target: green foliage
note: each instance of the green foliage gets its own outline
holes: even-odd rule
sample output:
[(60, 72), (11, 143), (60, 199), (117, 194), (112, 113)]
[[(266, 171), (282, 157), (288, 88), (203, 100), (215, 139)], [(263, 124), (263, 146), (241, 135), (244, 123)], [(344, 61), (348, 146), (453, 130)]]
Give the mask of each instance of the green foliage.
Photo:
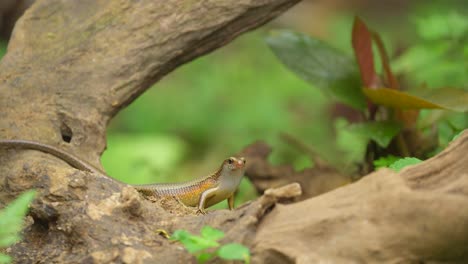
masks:
[(246, 263), (250, 262), (250, 250), (241, 244), (233, 243), (226, 244), (220, 247), (220, 244), (216, 241), (224, 237), (224, 233), (221, 231), (208, 226), (204, 226), (201, 231), (201, 236), (194, 235), (185, 230), (176, 230), (170, 238), (172, 240), (181, 242), (190, 253), (196, 256), (198, 263), (203, 263), (217, 256), (223, 259), (230, 260), (242, 260)]
[[(215, 169), (221, 160), (235, 153), (248, 144), (259, 139), (267, 142), (274, 150), (269, 159), (275, 164), (293, 164), (298, 170), (310, 165), (310, 157), (301, 149), (282, 140), (278, 135), (285, 132), (301, 141), (330, 164), (347, 173), (355, 172), (356, 164), (362, 163), (368, 141), (362, 136), (348, 129), (349, 122), (400, 121), (395, 119), (393, 108), (405, 108), (401, 104), (409, 102), (410, 108), (417, 106), (412, 100), (401, 100), (403, 96), (415, 96), (419, 99), (433, 101), (414, 90), (426, 82), (428, 88), (439, 87), (466, 87), (468, 46), (463, 28), (465, 17), (436, 9), (438, 16), (454, 16), (441, 29), (455, 28), (452, 33), (422, 33), (431, 29), (434, 22), (426, 22), (433, 15), (418, 15), (415, 21), (420, 38), (416, 39), (407, 33), (413, 28), (409, 25), (401, 25), (401, 20), (391, 21), (390, 26), (398, 29), (398, 36), (394, 50), (400, 55), (405, 44), (410, 46), (400, 57), (389, 56), (389, 61), (399, 80), (406, 80), (401, 86), (412, 90), (393, 90), (399, 97), (390, 102), (388, 94), (381, 95), (385, 100), (380, 102), (364, 95), (361, 89), (357, 65), (352, 55), (350, 40), (352, 23), (342, 24), (338, 30), (334, 28), (327, 36), (341, 39), (332, 45), (318, 39), (289, 31), (276, 31), (267, 36), (267, 45), (260, 40), (264, 32), (258, 31), (241, 36), (231, 44), (181, 67), (161, 80), (116, 117), (110, 125), (108, 150), (104, 154), (103, 163), (109, 173), (126, 182), (138, 183), (182, 181), (205, 175)], [(335, 105), (329, 104), (334, 100), (362, 110), (366, 97), (380, 108), (388, 111), (374, 119), (369, 118), (368, 109), (361, 111), (361, 115), (345, 124), (336, 118)], [(444, 116), (424, 128), (424, 135), (431, 136), (430, 131), (438, 130), (439, 152), (457, 131)], [(129, 138), (125, 144), (119, 143), (121, 133), (133, 134), (134, 140), (151, 135), (163, 135), (167, 141), (176, 142), (172, 151), (169, 143), (131, 144), (135, 141)], [(243, 181), (237, 199), (251, 199), (251, 186)], [(380, 65), (382, 61), (375, 56), (375, 70), (380, 73), (384, 67)], [(168, 153), (168, 160), (149, 149), (150, 144), (153, 149)], [(449, 96), (464, 107), (463, 96)], [(450, 109), (454, 102), (440, 106)], [(382, 38), (391, 41), (392, 35), (388, 34)], [(383, 28), (376, 20), (375, 27)], [(278, 57), (287, 67), (278, 63)], [(221, 203), (217, 206), (225, 207), (227, 203)], [(427, 152), (421, 158), (429, 156)]]
[(204, 226), (201, 230), (201, 236), (206, 239), (208, 239), (214, 241), (218, 240), (224, 237), (224, 233), (220, 230), (213, 228), (209, 226)]
[(172, 240), (176, 240), (181, 242), (190, 253), (197, 253), (204, 250), (211, 248), (218, 247), (219, 245), (215, 238), (208, 237), (203, 234), (203, 230), (212, 229), (211, 227), (205, 226), (202, 230), (202, 236), (197, 236), (192, 234), (185, 230), (176, 230), (171, 237)]
[(460, 131), (460, 132), (453, 136), (452, 141), (456, 140), (463, 132), (464, 131)]
[[(360, 135), (349, 130), (350, 123), (346, 119), (342, 118), (338, 118), (335, 122), (335, 129), (337, 134), (336, 141), (337, 145), (347, 154), (340, 154), (340, 158), (344, 161), (344, 166), (353, 166), (353, 163), (357, 162), (361, 162), (365, 154), (366, 149), (366, 145), (369, 139)], [(344, 169), (349, 171), (350, 169), (346, 168)]]
[(417, 164), (423, 161), (419, 159), (412, 157), (405, 157), (407, 158), (403, 158), (396, 161), (390, 165), (389, 164), (389, 168), (394, 170), (394, 171), (398, 172), (403, 169), (403, 168), (408, 166)]
[(386, 167), (388, 167), (394, 163), (398, 160), (402, 158), (401, 157), (397, 157), (392, 155), (387, 155), (389, 156), (381, 157), (378, 159), (373, 161), (373, 162), (375, 169)]
[[(274, 150), (269, 159), (275, 164), (304, 164), (305, 153), (296, 149), (283, 141), (278, 135), (286, 131), (323, 155), (324, 159), (340, 167), (342, 154), (335, 143), (331, 123), (327, 115), (327, 100), (318, 89), (310, 89), (309, 85), (290, 72), (281, 65), (262, 40), (262, 30), (239, 37), (231, 44), (206, 56), (197, 59), (171, 73), (147, 91), (112, 120), (108, 135), (108, 147), (103, 157), (103, 164), (109, 174), (126, 182), (139, 183), (182, 181), (205, 175), (217, 168), (222, 160), (238, 152), (247, 145), (257, 140), (265, 140)], [(130, 160), (126, 159), (140, 144), (133, 145), (125, 142), (126, 148), (118, 146), (121, 134), (132, 134), (134, 138), (162, 135), (183, 143), (177, 160), (170, 163), (171, 168), (166, 170), (147, 161)], [(129, 161), (135, 165), (119, 169), (127, 165)], [(123, 154), (112, 154), (116, 151)], [(158, 146), (162, 152), (166, 150)], [(140, 173), (148, 175), (140, 177)]]
[(237, 243), (231, 243), (229, 244), (223, 245), (218, 251), (218, 256), (223, 259), (230, 260), (243, 260), (248, 263), (248, 261), (247, 261), (250, 257), (250, 253), (249, 249), (242, 245)]
[[(33, 189), (22, 194), (16, 199), (0, 211), (0, 248), (4, 248), (9, 246), (17, 242), (20, 238), (19, 234), (22, 228), (23, 219), (27, 212), (29, 204), (31, 203), (34, 198), (36, 193)], [(0, 263), (9, 263), (12, 259), (8, 256), (0, 253)]]
[(401, 127), (398, 123), (387, 121), (376, 121), (374, 122), (359, 123), (348, 126), (348, 130), (354, 133), (367, 139), (370, 139), (374, 141), (379, 145), (384, 148), (388, 146), (391, 140), (397, 135), (401, 128)]
[(287, 31), (275, 31), (267, 38), (267, 42), (273, 51), (277, 56), (285, 65), (299, 76), (316, 87), (324, 90), (326, 94), (330, 95), (341, 102), (358, 109), (365, 109), (365, 100), (360, 88), (360, 86), (357, 69), (354, 62), (347, 54), (332, 47), (328, 44), (312, 37), (304, 34)]
[(6, 52), (7, 47), (7, 43), (3, 41), (0, 41), (0, 58), (2, 58)]
[(414, 19), (416, 24), (418, 33), (423, 39), (428, 40), (451, 39), (457, 39), (465, 37), (468, 31), (468, 17), (458, 14), (460, 13), (453, 11), (442, 14), (440, 13), (436, 13), (423, 17), (418, 17)]
[(394, 70), (401, 74), (405, 74), (416, 88), (422, 82), (426, 83), (429, 87), (441, 87), (445, 86), (458, 87), (468, 89), (468, 51), (468, 17), (460, 14), (454, 11), (447, 12), (435, 12), (429, 15), (417, 17), (413, 19), (417, 27), (417, 34), (422, 40), (411, 47), (394, 61), (392, 65)]
[[(435, 125), (436, 130), (437, 128), (437, 133), (438, 147), (435, 152), (440, 152), (453, 140), (456, 135), (458, 135), (465, 130), (468, 126), (468, 115), (465, 113), (459, 113), (455, 114), (451, 113), (453, 114), (447, 115), (442, 119), (440, 119)], [(432, 128), (427, 128), (430, 129)]]
[(412, 157), (408, 157), (404, 158), (398, 157), (391, 155), (387, 155), (389, 156), (382, 157), (374, 161), (374, 165), (376, 169), (380, 168), (387, 167), (397, 172), (398, 172), (402, 169), (407, 166), (414, 165), (419, 163), (423, 161), (422, 160)]
[[(271, 48), (283, 64), (301, 77), (319, 88), (324, 88), (329, 91), (335, 91), (334, 95), (342, 102), (361, 110), (363, 120), (358, 123), (345, 126), (339, 125), (340, 129), (337, 128), (338, 140), (345, 138), (351, 139), (356, 136), (365, 139), (364, 144), (371, 140), (377, 143), (379, 147), (370, 147), (365, 150), (374, 152), (372, 156), (378, 156), (387, 154), (396, 149), (401, 156), (419, 152), (413, 149), (408, 149), (407, 138), (422, 135), (413, 127), (418, 117), (418, 112), (406, 110), (411, 109), (442, 109), (463, 112), (468, 110), (468, 92), (459, 89), (451, 88), (445, 86), (437, 89), (429, 89), (425, 86), (417, 85), (417, 89), (405, 89), (404, 84), (400, 84), (390, 65), (390, 58), (387, 53), (382, 39), (379, 34), (371, 29), (360, 18), (355, 18), (353, 25), (351, 42), (356, 59), (356, 63), (345, 54), (335, 49), (330, 45), (299, 33), (284, 31), (272, 34), (267, 40)], [(435, 16), (418, 20), (418, 31), (427, 40), (440, 43), (435, 44), (436, 49), (424, 49), (424, 45), (420, 45), (416, 50), (420, 56), (431, 57), (435, 60), (445, 56), (449, 51), (458, 52), (468, 48), (459, 46), (467, 36), (468, 20), (454, 12), (447, 16)], [(464, 63), (458, 62), (457, 66), (462, 71), (454, 71), (460, 78), (466, 78), (468, 70), (465, 57)], [(360, 71), (361, 87), (353, 87), (360, 82), (342, 82), (357, 74), (356, 68)], [(400, 137), (398, 142), (392, 141), (400, 132), (404, 126), (409, 137)], [(358, 105), (364, 105), (364, 94), (367, 101), (367, 109), (357, 107), (356, 97), (363, 99)], [(376, 162), (380, 166), (387, 165), (389, 158)], [(434, 69), (434, 65), (428, 64), (426, 60), (421, 66)], [(417, 61), (415, 57), (410, 57), (407, 62)], [(377, 57), (381, 64), (380, 68), (376, 67)], [(450, 138), (446, 132), (443, 139)], [(434, 26), (433, 30), (425, 28), (429, 26)], [(362, 147), (356, 147), (358, 153)], [(379, 56), (374, 56), (374, 49)], [(462, 126), (466, 128), (466, 121)], [(414, 67), (414, 63), (409, 66)], [(354, 94), (354, 98), (349, 94)]]

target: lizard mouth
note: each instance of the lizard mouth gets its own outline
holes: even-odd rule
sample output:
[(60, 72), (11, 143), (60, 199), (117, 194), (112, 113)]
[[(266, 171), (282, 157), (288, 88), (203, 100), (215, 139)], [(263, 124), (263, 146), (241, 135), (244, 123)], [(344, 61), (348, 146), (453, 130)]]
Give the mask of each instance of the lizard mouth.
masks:
[(244, 163), (243, 161), (239, 161), (235, 163), (235, 165), (234, 170), (243, 169), (244, 167)]

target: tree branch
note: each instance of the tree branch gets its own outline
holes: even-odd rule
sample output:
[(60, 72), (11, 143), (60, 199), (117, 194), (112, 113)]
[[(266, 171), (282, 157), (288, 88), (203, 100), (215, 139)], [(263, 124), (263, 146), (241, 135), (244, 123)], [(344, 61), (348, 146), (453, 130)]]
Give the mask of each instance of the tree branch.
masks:
[(355, 183), (312, 199), (293, 204), (276, 206), (260, 225), (254, 242), (257, 263), (282, 263), (459, 263), (465, 263), (468, 259), (468, 211), (467, 207), (468, 197), (468, 129), (442, 153), (420, 164), (406, 168), (398, 174), (387, 169), (378, 171), (367, 176)]
[(71, 139), (71, 144), (62, 143), (60, 147), (87, 159), (96, 166), (100, 166), (99, 157), (105, 147), (105, 131), (108, 122), (119, 110), (126, 106), (158, 80), (178, 66), (226, 44), (240, 34), (264, 24), (299, 1), (297, 0), (249, 0), (185, 1), (177, 0), (155, 1), (113, 1), (99, 0), (76, 1), (42, 0), (35, 3), (17, 23), (8, 47), (8, 52), (1, 62), (0, 69), (2, 95), (0, 99), (0, 130), (5, 138), (17, 138), (32, 139), (56, 145), (62, 142), (62, 138)]

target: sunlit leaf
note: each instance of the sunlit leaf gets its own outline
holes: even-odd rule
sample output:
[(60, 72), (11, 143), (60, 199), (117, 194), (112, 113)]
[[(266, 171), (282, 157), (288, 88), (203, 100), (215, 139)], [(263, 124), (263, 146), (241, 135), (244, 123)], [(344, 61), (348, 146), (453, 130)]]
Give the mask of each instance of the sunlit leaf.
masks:
[(462, 131), (460, 132), (453, 137), (452, 140), (452, 141), (456, 140), (460, 135), (461, 137), (461, 134), (465, 131)]
[(398, 160), (402, 158), (400, 157), (395, 156), (391, 155), (387, 155), (389, 156), (381, 157), (378, 159), (373, 161), (374, 166), (376, 169), (384, 167), (388, 167), (389, 166)]
[(213, 258), (216, 255), (213, 253), (207, 252), (203, 252), (197, 255), (197, 260), (198, 264), (202, 264)]
[(220, 230), (213, 228), (209, 226), (204, 226), (201, 230), (201, 234), (204, 238), (213, 240), (215, 241), (224, 237), (224, 232), (223, 232)]
[(360, 19), (356, 17), (354, 23), (352, 33), (352, 44), (354, 51), (359, 67), (362, 79), (364, 86), (371, 88), (378, 88), (380, 85), (377, 74), (376, 75), (374, 64), (374, 60), (372, 50), (372, 37), (371, 33), (368, 29), (364, 22)]
[(5, 247), (15, 243), (20, 238), (18, 233), (22, 230), (23, 219), (26, 214), (28, 210), (28, 206), (34, 198), (36, 192), (33, 189), (22, 194), (16, 199), (0, 211), (0, 247)]
[(352, 107), (363, 110), (366, 106), (365, 99), (359, 87), (359, 75), (354, 61), (347, 54), (332, 47), (326, 43), (304, 34), (287, 31), (275, 31), (267, 38), (267, 42), (277, 57), (291, 70), (303, 79), (312, 84), (337, 100)]
[(435, 89), (425, 89), (410, 91), (408, 93), (439, 105), (446, 109), (459, 112), (463, 112), (468, 111), (468, 91), (460, 89), (453, 88), (447, 87)]
[(373, 102), (377, 104), (399, 109), (444, 109), (463, 112), (468, 110), (468, 92), (461, 90), (462, 89), (446, 88), (434, 89), (408, 93), (409, 92), (402, 92), (387, 88), (382, 88), (375, 90), (373, 89), (363, 88), (364, 94)]
[(227, 244), (221, 247), (217, 252), (219, 257), (223, 259), (230, 260), (243, 260), (248, 261), (250, 257), (250, 250), (246, 247), (240, 244), (234, 243), (230, 243), (232, 244)]
[(382, 147), (387, 147), (393, 138), (397, 135), (401, 128), (399, 124), (391, 122), (385, 121), (380, 122), (375, 122), (359, 123), (348, 126), (347, 130), (362, 137), (374, 140), (376, 143)]
[(412, 157), (406, 157), (408, 158), (399, 159), (389, 166), (389, 168), (394, 170), (394, 171), (398, 172), (405, 167), (412, 165), (418, 164), (418, 163), (422, 162), (422, 160)]
[(366, 147), (370, 138), (364, 137), (354, 132), (349, 130), (350, 123), (346, 119), (341, 117), (334, 120), (334, 124), (336, 133), (336, 143), (339, 148), (342, 152), (338, 153), (338, 154), (343, 162), (339, 168), (353, 166), (352, 164), (355, 164), (362, 161), (366, 151)]
[(218, 247), (219, 245), (217, 242), (210, 239), (208, 239), (195, 235), (192, 234), (184, 230), (176, 230), (171, 237), (171, 240), (176, 240), (181, 242), (190, 253), (195, 253), (209, 248)]
[(175, 230), (172, 235), (171, 234), (170, 240), (176, 240), (181, 241), (179, 240), (185, 239), (191, 235), (188, 231), (184, 230)]

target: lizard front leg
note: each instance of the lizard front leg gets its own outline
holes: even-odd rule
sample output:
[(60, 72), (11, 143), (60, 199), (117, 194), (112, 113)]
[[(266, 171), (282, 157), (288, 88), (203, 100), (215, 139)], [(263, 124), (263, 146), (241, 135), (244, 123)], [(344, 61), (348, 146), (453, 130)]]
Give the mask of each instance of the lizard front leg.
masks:
[(230, 195), (232, 196), (229, 196), (227, 200), (228, 204), (230, 210), (233, 210), (234, 208), (234, 194)]
[(205, 208), (206, 200), (215, 195), (219, 188), (215, 187), (217, 188), (213, 188), (206, 190), (201, 194), (199, 202), (198, 207), (197, 213), (206, 214)]

